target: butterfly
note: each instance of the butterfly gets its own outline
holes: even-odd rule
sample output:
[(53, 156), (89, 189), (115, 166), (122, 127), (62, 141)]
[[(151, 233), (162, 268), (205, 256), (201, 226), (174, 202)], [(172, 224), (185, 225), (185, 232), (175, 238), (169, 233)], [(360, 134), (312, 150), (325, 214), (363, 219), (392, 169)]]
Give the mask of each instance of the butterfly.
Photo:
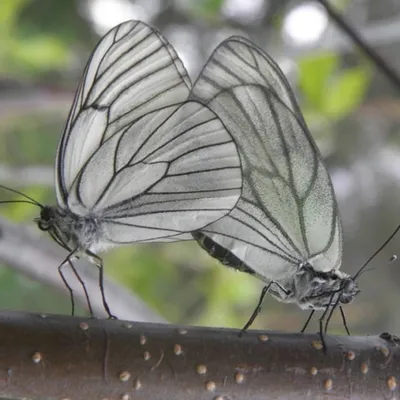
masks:
[[(242, 185), (240, 161), (236, 145), (223, 123), (209, 107), (194, 99), (188, 100), (191, 84), (187, 71), (174, 49), (160, 33), (142, 22), (127, 21), (110, 30), (99, 42), (87, 63), (58, 146), (55, 164), (55, 188), (57, 204), (49, 206), (40, 204), (26, 195), (24, 201), (40, 207), (40, 215), (36, 220), (39, 229), (47, 231), (55, 241), (69, 252), (59, 269), (76, 257), (85, 256), (99, 268), (100, 287), (102, 288), (103, 265), (99, 253), (113, 247), (132, 243), (180, 240), (180, 235), (202, 228), (227, 214), (238, 201)], [(111, 315), (102, 290), (104, 308)]]
[(209, 254), (228, 266), (255, 276), (266, 283), (256, 310), (244, 328), (248, 328), (260, 310), (264, 296), (269, 293), (282, 302), (295, 303), (302, 309), (324, 310), (324, 319), (330, 307), (349, 303), (360, 292), (355, 279), (339, 269), (342, 258), (342, 229), (332, 183), (319, 151), (308, 129), (289, 83), (278, 65), (262, 50), (246, 38), (234, 36), (222, 42), (215, 50), (201, 72), (193, 87), (190, 98), (201, 101), (219, 116), (233, 137), (238, 148), (241, 160), (243, 179), (243, 189), (239, 200), (230, 214), (191, 234)]

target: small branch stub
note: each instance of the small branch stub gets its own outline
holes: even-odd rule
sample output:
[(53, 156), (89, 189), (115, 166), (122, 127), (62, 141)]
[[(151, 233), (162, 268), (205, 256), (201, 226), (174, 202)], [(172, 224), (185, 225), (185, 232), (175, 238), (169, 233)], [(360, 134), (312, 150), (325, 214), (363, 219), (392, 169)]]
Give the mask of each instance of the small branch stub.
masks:
[(396, 378), (392, 376), (390, 376), (387, 382), (389, 390), (394, 391), (396, 388), (397, 387)]
[(203, 364), (198, 364), (196, 367), (196, 372), (200, 375), (205, 375), (207, 371), (207, 367)]
[(32, 360), (35, 364), (39, 364), (42, 360), (42, 354), (39, 352), (34, 352), (32, 356)]
[(126, 382), (130, 379), (131, 375), (128, 371), (123, 371), (119, 374), (119, 378), (121, 382)]

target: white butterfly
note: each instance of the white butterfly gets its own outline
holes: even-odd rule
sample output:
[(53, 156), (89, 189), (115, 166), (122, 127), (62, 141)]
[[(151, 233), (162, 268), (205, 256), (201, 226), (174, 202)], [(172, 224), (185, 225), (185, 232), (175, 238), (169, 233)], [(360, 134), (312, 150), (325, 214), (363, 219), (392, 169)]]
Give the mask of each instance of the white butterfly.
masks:
[(353, 278), (339, 270), (342, 256), (342, 230), (332, 184), (317, 147), (306, 125), (288, 81), (276, 63), (260, 49), (248, 40), (240, 37), (231, 37), (220, 44), (211, 56), (194, 85), (191, 98), (203, 101), (218, 115), (234, 138), (241, 158), (243, 178), (243, 190), (239, 202), (228, 215), (193, 234), (205, 250), (228, 266), (253, 274), (268, 284), (262, 295), (268, 291), (281, 301), (297, 303), (302, 309), (327, 310), (330, 305), (349, 303), (359, 291)]
[(242, 186), (240, 161), (236, 146), (221, 120), (206, 106), (195, 100), (187, 101), (192, 86), (187, 72), (172, 46), (157, 31), (139, 21), (128, 21), (114, 28), (102, 38), (90, 58), (77, 92), (57, 150), (56, 163), (56, 185), (57, 206), (41, 206), (41, 212), (37, 222), (40, 229), (47, 231), (60, 245), (69, 250), (68, 263), (73, 256), (86, 255), (103, 270), (98, 253), (113, 246), (138, 242), (179, 240), (182, 233), (199, 229), (227, 214), (238, 201)]

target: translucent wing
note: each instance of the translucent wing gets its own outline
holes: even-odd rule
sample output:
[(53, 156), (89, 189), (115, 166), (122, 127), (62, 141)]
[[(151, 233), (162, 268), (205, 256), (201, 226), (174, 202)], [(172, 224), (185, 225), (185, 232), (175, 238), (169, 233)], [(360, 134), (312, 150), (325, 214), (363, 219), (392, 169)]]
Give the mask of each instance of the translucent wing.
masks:
[(337, 211), (337, 206), (331, 182), (318, 150), (306, 126), (288, 82), (277, 65), (257, 47), (243, 38), (232, 38), (222, 43), (212, 55), (194, 86), (192, 97), (202, 99), (222, 120), (238, 146), (242, 164), (243, 180), (243, 190), (240, 200), (229, 215), (205, 228), (202, 232), (231, 252), (257, 273), (268, 279), (279, 280), (296, 271), (300, 263), (309, 262), (316, 270), (327, 271), (340, 267), (342, 248), (341, 226)]
[(56, 163), (56, 190), (58, 203), (61, 207), (65, 206), (70, 189), (78, 173), (89, 158), (108, 138), (140, 117), (158, 109), (180, 103), (187, 99), (191, 85), (187, 72), (172, 46), (157, 31), (139, 21), (128, 21), (114, 28), (103, 37), (90, 57), (71, 109), (58, 149)]
[(192, 90), (192, 96), (206, 102), (210, 101), (218, 94), (226, 89), (245, 84), (258, 84), (266, 87), (269, 91), (273, 91), (280, 99), (284, 103), (295, 113), (299, 120), (304, 121), (303, 117), (294, 95), (288, 81), (278, 65), (264, 51), (249, 40), (243, 37), (233, 36), (224, 41), (216, 48), (203, 68)]
[(195, 101), (184, 103), (189, 94), (190, 82), (183, 65), (172, 48), (160, 34), (142, 23), (129, 21), (113, 29), (102, 39), (92, 55), (74, 101), (58, 151), (56, 166), (57, 199), (60, 207), (82, 217), (88, 216), (99, 223), (98, 241), (103, 245), (155, 240), (175, 236), (178, 240), (180, 233), (198, 229), (227, 214), (237, 202), (241, 189), (240, 161), (235, 144), (223, 124), (209, 108)]
[(109, 243), (125, 243), (154, 240), (194, 230), (218, 219), (227, 214), (237, 202), (241, 188), (241, 174), (239, 157), (235, 146), (225, 127), (212, 111), (198, 102), (193, 101), (185, 103), (178, 108), (172, 106), (147, 114), (110, 137), (88, 160), (74, 181), (68, 196), (68, 208), (77, 215), (93, 215), (97, 217), (102, 226), (101, 241)]

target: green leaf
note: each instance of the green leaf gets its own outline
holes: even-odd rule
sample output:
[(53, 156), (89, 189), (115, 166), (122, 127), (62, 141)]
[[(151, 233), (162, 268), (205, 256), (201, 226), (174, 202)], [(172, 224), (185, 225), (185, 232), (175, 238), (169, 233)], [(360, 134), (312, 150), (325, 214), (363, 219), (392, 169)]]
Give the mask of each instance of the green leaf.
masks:
[(24, 39), (19, 41), (19, 45), (15, 47), (13, 54), (15, 60), (22, 65), (29, 65), (32, 69), (41, 70), (51, 69), (57, 67), (63, 67), (67, 63), (69, 54), (68, 50), (62, 42), (55, 38), (44, 35), (42, 36), (35, 36), (29, 39)]
[(219, 14), (221, 8), (224, 2), (224, 0), (204, 0), (200, 2), (200, 4), (201, 8), (208, 13), (213, 14)]
[(326, 86), (329, 79), (338, 66), (338, 56), (333, 53), (325, 53), (320, 55), (304, 58), (299, 62), (299, 85), (306, 100), (314, 107), (319, 110), (325, 97)]
[(14, 26), (18, 15), (27, 2), (27, 0), (16, 0), (12, 1), (8, 0), (9, 1), (0, 1), (0, 30), (2, 34), (9, 33)]
[(190, 2), (191, 6), (189, 9), (193, 16), (194, 17), (200, 17), (205, 19), (210, 22), (214, 22), (219, 21), (220, 17), (220, 11), (223, 4), (223, 0), (201, 0), (196, 2)]
[(356, 67), (345, 71), (338, 77), (333, 82), (330, 86), (324, 100), (323, 108), (323, 112), (326, 116), (337, 119), (343, 117), (353, 111), (361, 102), (369, 85), (370, 79), (370, 74), (369, 69), (362, 67)]

